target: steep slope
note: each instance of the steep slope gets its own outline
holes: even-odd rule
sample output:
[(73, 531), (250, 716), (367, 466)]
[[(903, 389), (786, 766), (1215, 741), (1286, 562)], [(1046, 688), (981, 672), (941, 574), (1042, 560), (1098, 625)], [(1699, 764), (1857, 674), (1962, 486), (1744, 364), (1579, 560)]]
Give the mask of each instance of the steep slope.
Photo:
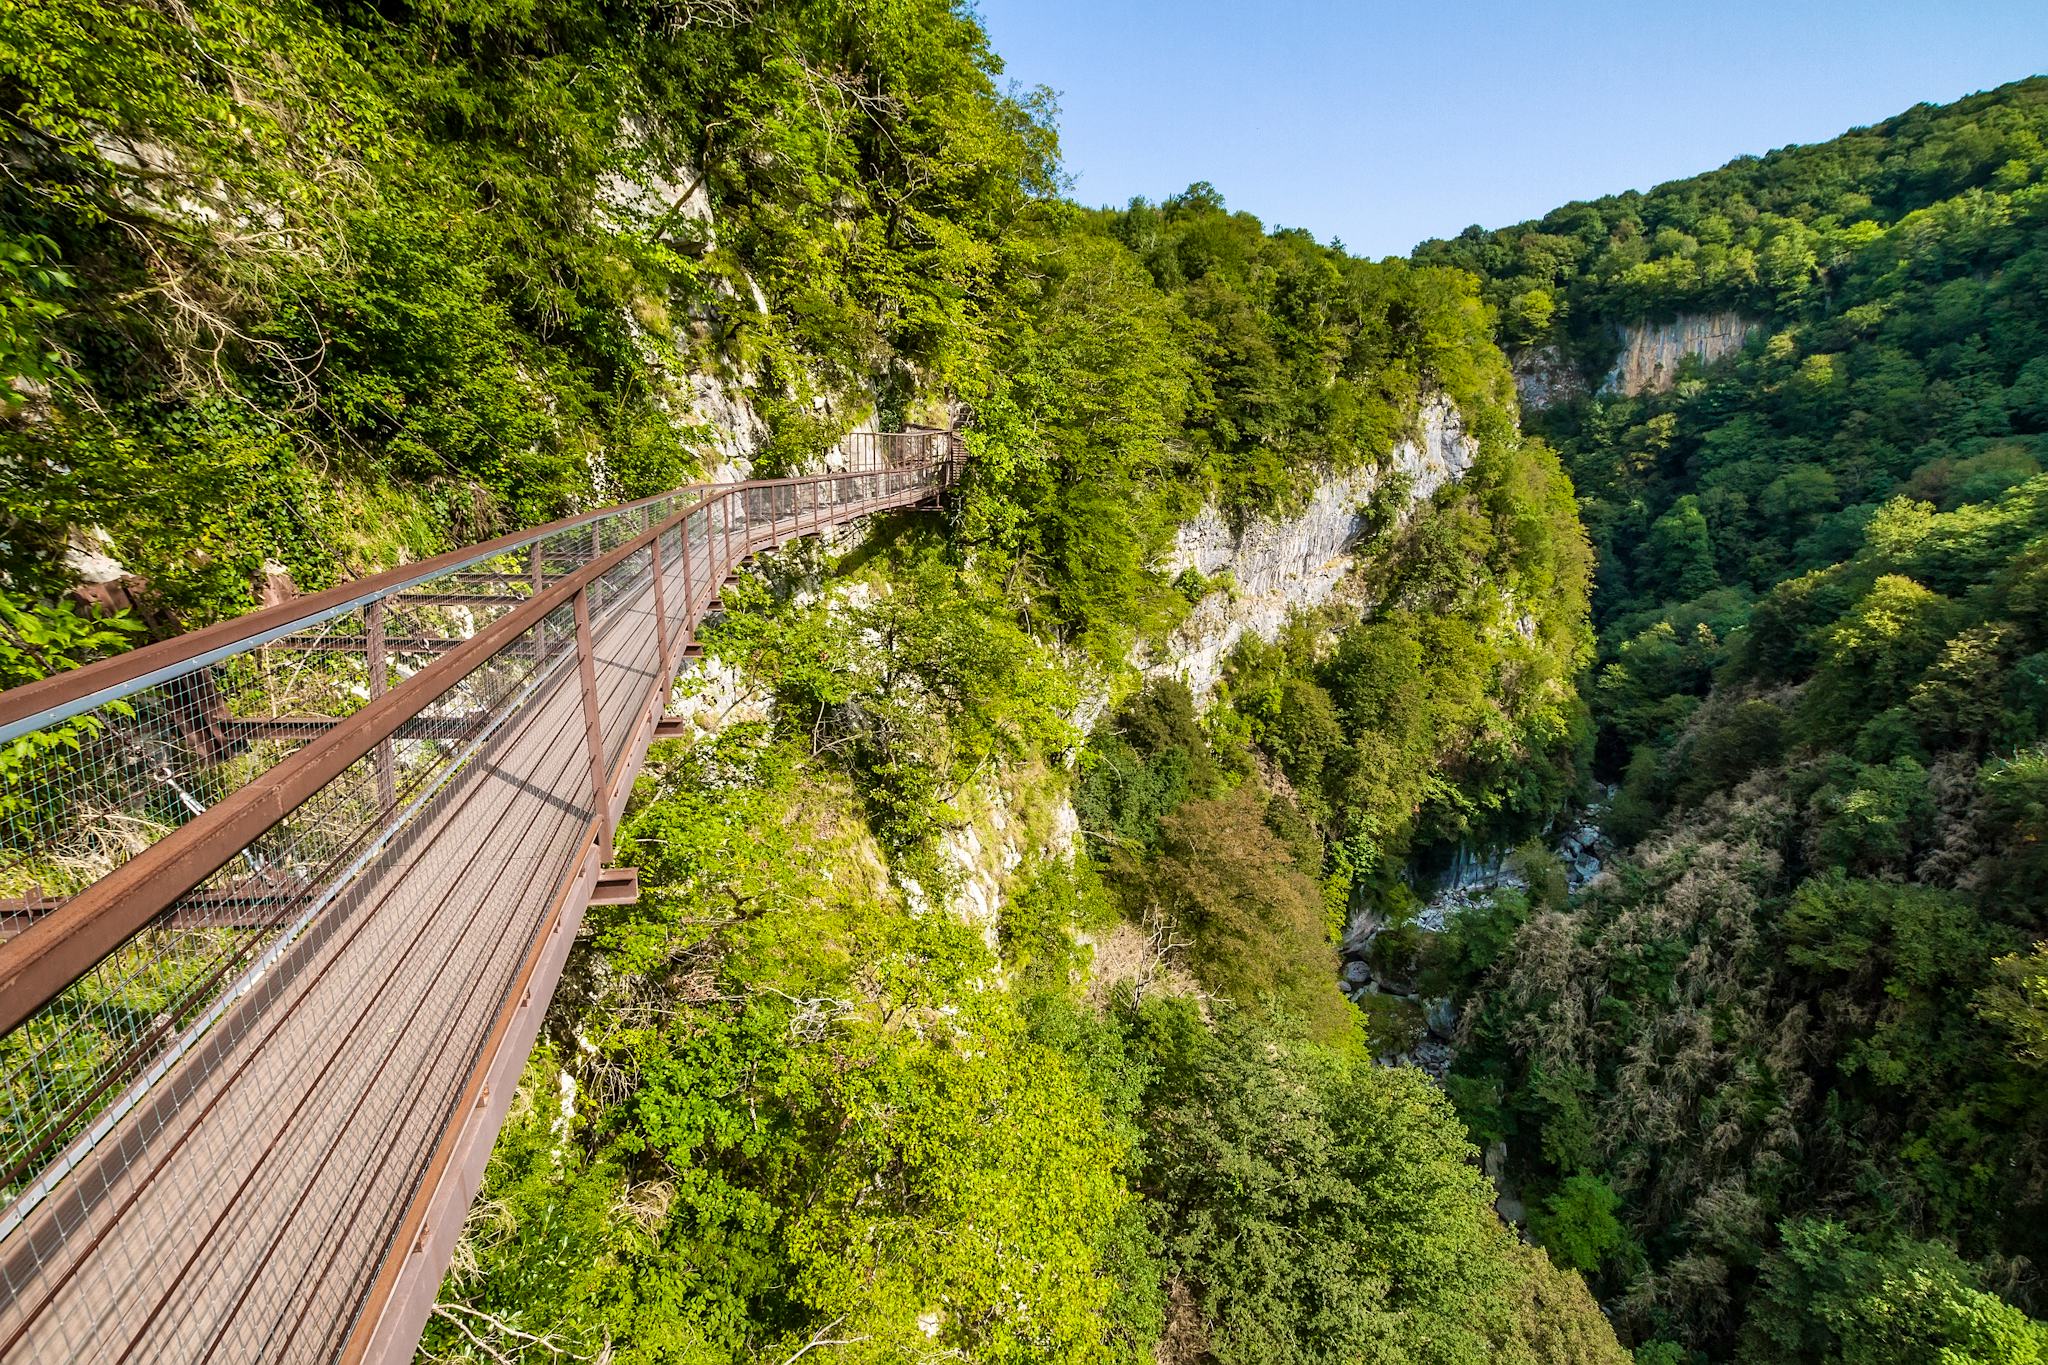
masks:
[(1579, 899), (1513, 896), (1456, 930), (1444, 971), (1470, 1005), (1453, 1092), (1478, 1136), (1507, 1139), (1552, 1256), (1593, 1273), (1627, 1333), (1743, 1360), (2035, 1360), (2043, 1337), (2013, 1306), (2040, 1314), (2044, 1170), (2043, 981), (2048, 902), (2030, 875), (2048, 712), (2035, 568), (2047, 551), (2048, 81), (2033, 80), (1659, 188), (1566, 207), (1538, 222), (1424, 245), (1417, 258), (1477, 269), (1525, 377), (1526, 419), (1563, 453), (1601, 557), (1595, 596), (1601, 663), (1592, 683), (1600, 768), (1623, 781), (1607, 833), (1634, 850)]
[(1051, 132), (995, 89), (997, 66), (977, 25), (943, 5), (904, 5), (854, 23), (831, 7), (583, 0), (396, 4), (34, 0), (14, 7), (0, 63), (8, 185), (0, 200), (0, 355), (12, 393), (0, 439), (6, 525), (0, 569), (20, 597), (51, 597), (70, 588), (84, 548), (131, 570), (133, 595), (159, 624), (243, 610), (272, 560), (301, 587), (567, 511), (671, 487), (704, 468), (703, 454), (742, 449), (769, 471), (811, 456), (863, 417), (897, 422), (921, 381), (936, 395), (982, 364), (1010, 226), (1051, 176)]

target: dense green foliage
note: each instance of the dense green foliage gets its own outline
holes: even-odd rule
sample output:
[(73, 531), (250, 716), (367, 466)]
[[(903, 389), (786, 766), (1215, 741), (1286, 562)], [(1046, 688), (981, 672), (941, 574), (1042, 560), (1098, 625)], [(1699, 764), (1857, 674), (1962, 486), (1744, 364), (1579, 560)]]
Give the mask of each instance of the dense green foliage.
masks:
[(2048, 331), (2041, 314), (2048, 187), (2040, 182), (2048, 133), (2048, 81), (2031, 81), (1939, 109), (1924, 108), (1825, 144), (1794, 148), (1650, 191), (1568, 206), (1535, 223), (1423, 245), (1416, 257), (1481, 271), (1485, 297), (1513, 314), (1512, 299), (1533, 288), (1557, 295), (1549, 326), (1521, 340), (1554, 345), (1595, 374), (1613, 357), (1617, 326), (1724, 308), (1757, 322), (1760, 332), (1740, 361), (1713, 375), (1682, 379), (1673, 393), (1625, 399), (1607, 392), (1536, 419), (1565, 455), (1602, 557), (1598, 603), (1606, 630), (1636, 634), (1645, 608), (1706, 597), (1719, 585), (1738, 597), (1852, 553), (1872, 513), (1899, 492), (1949, 508), (1988, 497), (2039, 470)]
[(1841, 1223), (1803, 1222), (1785, 1226), (1782, 1246), (1765, 1265), (1757, 1310), (1752, 1315), (1744, 1355), (1762, 1361), (1912, 1362), (1928, 1359), (1932, 1347), (1942, 1361), (1983, 1361), (2011, 1365), (2048, 1358), (2048, 1329), (1983, 1289), (1972, 1271), (1946, 1245), (1898, 1239), (1874, 1246), (1854, 1244)]
[[(678, 752), (658, 767), (620, 844), (653, 888), (638, 906), (602, 917), (580, 980), (581, 1008), (556, 1013), (562, 1034), (532, 1062), (531, 1104), (513, 1121), (495, 1156), (489, 1196), (472, 1220), (473, 1267), (456, 1271), (456, 1303), (584, 1352), (612, 1343), (617, 1360), (783, 1359), (810, 1343), (835, 1345), (838, 1360), (896, 1360), (941, 1341), (968, 1360), (1127, 1359), (1149, 1339), (1116, 1285), (1146, 1253), (1126, 1179), (1133, 1157), (1129, 1126), (1113, 1123), (1084, 1070), (1033, 1036), (1008, 995), (969, 986), (995, 965), (977, 932), (946, 915), (915, 915), (888, 883), (845, 787), (791, 746), (742, 726)], [(452, 1309), (430, 1333), (429, 1350), (460, 1347), (464, 1317)]]
[[(941, 390), (981, 365), (1010, 222), (1050, 181), (1051, 135), (1025, 105), (1002, 98), (979, 26), (935, 0), (863, 5), (857, 18), (823, 3), (724, 5), (635, 0), (205, 3), (10, 0), (0, 42), (0, 133), (12, 172), (0, 205), (0, 349), (22, 409), (0, 434), (1, 569), (19, 594), (62, 590), (65, 539), (93, 526), (171, 611), (205, 616), (241, 608), (264, 558), (282, 561), (302, 585), (587, 504), (673, 486), (698, 466), (688, 374), (723, 373), (771, 419), (770, 462), (812, 452), (859, 410), (818, 421), (811, 399), (865, 384), (898, 417), (913, 376)], [(716, 231), (690, 205), (695, 189), (716, 209)]]
[(1624, 1358), (1576, 1275), (1560, 1274), (1505, 1230), (1440, 1094), (1416, 1070), (1384, 1070), (1275, 1037), (1232, 1017), (1211, 1033), (1175, 1002), (1139, 1015), (1139, 1037), (1156, 1059), (1146, 1099), (1144, 1186), (1167, 1212), (1165, 1255), (1192, 1289), (1209, 1322), (1207, 1349), (1227, 1365), (1402, 1361), (1618, 1362)]
[(2048, 360), (2048, 82), (2033, 81), (1639, 194), (1565, 207), (1539, 223), (1424, 246), (1420, 258), (1481, 269), (1506, 335), (1542, 363), (1603, 371), (1622, 328), (1722, 308), (1758, 324), (1742, 354), (1633, 397), (1602, 389), (1530, 416), (1564, 454), (1598, 550), (1597, 765), (1622, 782), (1606, 825), (1632, 853), (1571, 905), (1506, 903), (1448, 973), (1481, 1004), (1451, 1088), (1479, 1136), (1507, 1137), (1541, 1236), (1557, 1260), (1593, 1271), (1628, 1333), (1744, 1360), (2038, 1360), (2042, 1334), (2010, 1305), (2039, 1314), (2044, 1212), (2041, 941), (2048, 916), (2034, 862), (2048, 705), (2037, 570), (2048, 550), (2040, 385)]
[(1035, 620), (1063, 634), (1082, 636), (1105, 661), (1120, 658), (1134, 635), (1167, 622), (1181, 600), (1152, 572), (1176, 521), (1209, 496), (1239, 514), (1297, 503), (1318, 473), (1387, 462), (1397, 440), (1414, 430), (1430, 395), (1449, 396), (1477, 441), (1508, 463), (1514, 441), (1509, 374), (1485, 332), (1485, 316), (1469, 276), (1453, 271), (1359, 261), (1296, 232), (1267, 233), (1250, 214), (1228, 212), (1210, 188), (1198, 185), (1158, 206), (1138, 202), (1114, 214), (1049, 204), (1031, 220), (1032, 274), (1020, 281), (1011, 328), (999, 344), (1000, 383), (993, 391), (965, 391), (975, 410), (972, 476), (963, 507), (964, 535), (1025, 588)]
[[(622, 1360), (1133, 1360), (1302, 1361), (1620, 1360), (1619, 1349), (1581, 1281), (1516, 1242), (1495, 1217), (1455, 1115), (1419, 1078), (1372, 1068), (1332, 984), (1323, 903), (1316, 881), (1285, 859), (1321, 855), (1307, 826), (1273, 828), (1258, 780), (1209, 739), (1181, 688), (1152, 689), (1127, 703), (1113, 731), (1122, 767), (1091, 766), (1081, 805), (1125, 816), (1132, 840), (1106, 868), (1057, 856), (1051, 809), (1067, 787), (1059, 761), (1078, 737), (1057, 724), (1009, 606), (971, 566), (935, 574), (943, 547), (901, 526), (815, 600), (781, 577), (739, 592), (711, 644), (758, 688), (703, 738), (657, 751), (619, 845), (644, 885), (639, 905), (595, 912), (494, 1163), (425, 1350), (444, 1357), (526, 1338)], [(1196, 975), (1244, 1006), (1182, 994), (1141, 973), (1101, 989), (1086, 944), (1126, 933), (1111, 888), (1130, 891), (1192, 939)], [(960, 869), (934, 841), (964, 827), (1020, 851), (994, 923), (974, 924), (925, 904)], [(1281, 988), (1214, 975), (1234, 963)]]
[(1297, 233), (1270, 234), (1199, 186), (1161, 206), (1091, 214), (1052, 199), (1057, 163), (1042, 99), (1004, 96), (980, 27), (939, 0), (843, 5), (654, 0), (450, 1), (374, 7), (340, 0), (112, 6), (101, 0), (15, 0), (21, 43), (0, 42), (1, 135), (22, 172), (0, 200), (0, 346), (19, 411), (0, 431), (0, 574), (45, 604), (68, 586), (67, 542), (98, 542), (149, 585), (149, 605), (188, 619), (241, 610), (269, 559), (307, 586), (582, 505), (671, 486), (700, 465), (692, 374), (716, 374), (768, 419), (767, 467), (808, 456), (855, 419), (971, 406), (975, 471), (961, 526), (1047, 631), (1086, 638), (1108, 660), (1178, 602), (1150, 569), (1175, 517), (1210, 493), (1239, 508), (1284, 504), (1316, 469), (1382, 460), (1432, 391), (1452, 397), (1482, 442), (1506, 443), (1510, 389), (1469, 276), (1351, 258)]

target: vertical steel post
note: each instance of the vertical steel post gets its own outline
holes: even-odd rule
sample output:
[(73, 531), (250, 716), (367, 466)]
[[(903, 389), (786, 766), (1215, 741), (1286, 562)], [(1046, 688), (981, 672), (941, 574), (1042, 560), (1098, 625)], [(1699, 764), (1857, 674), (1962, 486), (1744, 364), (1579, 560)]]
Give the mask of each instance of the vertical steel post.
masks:
[[(690, 524), (696, 513), (694, 509), (685, 515), (681, 524), (681, 545), (683, 564), (684, 603), (683, 616), (686, 630), (693, 626), (697, 607), (693, 579), (693, 552), (691, 543)], [(707, 529), (706, 541), (708, 546), (709, 537)]]
[(574, 594), (573, 607), (577, 638), (578, 666), (595, 811), (599, 826), (602, 855), (608, 862), (612, 849), (611, 812), (595, 668), (594, 636), (591, 624), (588, 588), (584, 586)]
[[(386, 599), (379, 597), (368, 604), (365, 610), (365, 631), (369, 699), (375, 701), (387, 691), (386, 643)], [(374, 764), (381, 814), (388, 819), (395, 809), (395, 748), (393, 740), (389, 736), (379, 743), (375, 752)]]
[(664, 578), (665, 564), (662, 542), (666, 532), (655, 534), (650, 547), (655, 618), (659, 656), (663, 670), (669, 669), (671, 661)]
[[(531, 544), (529, 572), (531, 587), (531, 595), (537, 597), (545, 590), (546, 574), (544, 549), (545, 539), (540, 539)], [(545, 621), (533, 627), (533, 660), (536, 675), (546, 665), (548, 644)]]

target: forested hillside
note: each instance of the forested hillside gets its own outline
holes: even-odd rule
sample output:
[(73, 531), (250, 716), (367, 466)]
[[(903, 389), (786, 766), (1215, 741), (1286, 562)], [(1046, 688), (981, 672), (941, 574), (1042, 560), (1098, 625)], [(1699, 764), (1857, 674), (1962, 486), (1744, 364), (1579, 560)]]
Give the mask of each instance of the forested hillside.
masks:
[[(1477, 1135), (1507, 1137), (1553, 1257), (1586, 1270), (1635, 1338), (1745, 1360), (1927, 1360), (2037, 1360), (2041, 1336), (2010, 1305), (2042, 1312), (2043, 1136), (2048, 910), (2033, 851), (2041, 840), (2048, 636), (2035, 599), (2048, 536), (2048, 82), (2035, 80), (1655, 189), (1563, 208), (1538, 222), (1424, 245), (1416, 258), (1475, 270), (1525, 368), (1567, 366), (1566, 399), (1525, 417), (1563, 453), (1598, 551), (1597, 771), (1621, 784), (1606, 826), (1628, 855), (1580, 899), (1515, 897), (1492, 913), (1482, 949), (1447, 968), (1472, 1006), (1452, 1091)], [(1602, 382), (1626, 332), (1718, 311), (1754, 328), (1739, 354), (1630, 394)]]

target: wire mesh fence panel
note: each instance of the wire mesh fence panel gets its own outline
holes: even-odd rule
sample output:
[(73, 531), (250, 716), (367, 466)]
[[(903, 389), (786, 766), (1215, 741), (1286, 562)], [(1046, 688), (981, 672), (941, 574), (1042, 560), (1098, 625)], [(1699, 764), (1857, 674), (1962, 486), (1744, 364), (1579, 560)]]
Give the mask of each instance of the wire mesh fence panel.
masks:
[[(174, 1160), (130, 1163), (124, 1148), (90, 1152), (94, 1187), (132, 1199), (118, 1221), (146, 1235), (104, 1241), (107, 1251), (65, 1261), (75, 1237), (46, 1259), (0, 1243), (7, 1288), (18, 1296), (26, 1281), (65, 1276), (97, 1302), (124, 1304), (123, 1322), (150, 1321), (159, 1339), (178, 1339), (163, 1315), (196, 1256), (222, 1262), (209, 1275), (253, 1285), (252, 1274), (297, 1247), (308, 1218), (333, 1220), (365, 1192), (357, 1179), (332, 1176), (334, 1153), (425, 1142), (444, 1125), (438, 1110), (408, 1135), (395, 1106), (414, 1112), (422, 1095), (466, 1077), (465, 1067), (419, 1067), (392, 1090), (396, 1048), (456, 1037), (452, 1001), (467, 1001), (470, 1032), (502, 991), (470, 961), (480, 949), (462, 946), (487, 914), (517, 907), (530, 918), (538, 897), (507, 892), (506, 872), (548, 848), (563, 867), (593, 809), (587, 766), (572, 765), (550, 741), (537, 762), (506, 765), (510, 740), (558, 722), (573, 688), (574, 629), (562, 610), (537, 627), (550, 661), (536, 672), (524, 638), (464, 681), (479, 692), (500, 688), (491, 725), (470, 744), (450, 751), (405, 794), (408, 808), (394, 829), (378, 831), (374, 773), (360, 763), (294, 814), (294, 860), (346, 859), (267, 941), (243, 944), (241, 975), (219, 997), (221, 1027), (188, 1031), (181, 1044), (207, 1052), (175, 1072), (173, 1104), (146, 1104), (130, 1117), (127, 1136), (146, 1154), (175, 1142)], [(248, 1310), (282, 1306), (287, 1287), (265, 1274), (266, 1287), (217, 1304), (202, 1294), (176, 1311), (213, 1342)], [(38, 1314), (28, 1326), (82, 1358), (98, 1353), (102, 1331), (126, 1328), (59, 1312)], [(75, 1226), (96, 1228), (112, 1214), (113, 1198), (86, 1201)], [(191, 1218), (200, 1220), (197, 1237), (149, 1236)], [(456, 989), (438, 1003), (430, 987), (444, 980)], [(525, 931), (501, 926), (498, 938), (508, 944)], [(531, 884), (553, 888), (561, 866)]]
[(367, 847), (401, 827), (422, 794), (439, 784), (485, 731), (514, 712), (522, 695), (557, 667), (574, 642), (564, 609), (544, 620), (519, 645), (494, 655), (423, 710), (419, 719), (460, 721), (443, 734), (403, 741), (396, 783), (386, 790), (375, 755), (357, 762), (345, 777), (322, 788), (96, 965), (88, 974), (0, 1040), (0, 1082), (5, 1088), (5, 1110), (0, 1112), (0, 1153), (6, 1161), (6, 1197), (18, 1194), (41, 1160), (84, 1132), (129, 1082), (145, 1077), (269, 945), (291, 928)]
[(101, 877), (359, 710), (383, 691), (420, 671), (552, 582), (644, 533), (653, 514), (665, 518), (680, 502), (672, 496), (551, 533), (517, 549), (470, 562), (362, 605), (350, 606), (212, 661), (196, 662), (185, 673), (26, 733), (0, 737), (0, 936), (19, 932), (57, 902)]

